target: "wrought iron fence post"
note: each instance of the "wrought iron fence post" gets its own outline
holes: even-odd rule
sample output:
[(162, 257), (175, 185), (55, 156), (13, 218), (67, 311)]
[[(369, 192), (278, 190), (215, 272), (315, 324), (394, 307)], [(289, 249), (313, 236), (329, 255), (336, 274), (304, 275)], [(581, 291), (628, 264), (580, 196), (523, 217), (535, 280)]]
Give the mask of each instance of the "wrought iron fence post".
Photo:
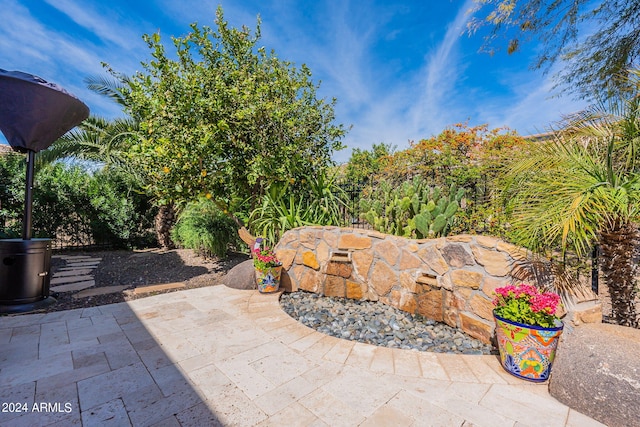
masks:
[(591, 287), (594, 293), (598, 294), (599, 283), (599, 274), (598, 259), (599, 247), (596, 243), (592, 249), (591, 258)]

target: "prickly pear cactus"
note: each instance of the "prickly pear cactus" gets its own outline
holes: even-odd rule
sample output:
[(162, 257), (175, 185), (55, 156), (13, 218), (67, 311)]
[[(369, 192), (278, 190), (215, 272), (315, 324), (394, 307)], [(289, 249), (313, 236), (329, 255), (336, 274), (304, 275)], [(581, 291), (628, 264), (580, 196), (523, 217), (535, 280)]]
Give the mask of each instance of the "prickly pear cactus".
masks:
[(451, 229), (461, 205), (466, 191), (453, 185), (446, 192), (437, 187), (429, 187), (423, 177), (418, 176), (397, 186), (392, 186), (388, 181), (379, 182), (369, 197), (360, 199), (360, 214), (376, 231), (413, 238), (432, 238), (444, 235)]

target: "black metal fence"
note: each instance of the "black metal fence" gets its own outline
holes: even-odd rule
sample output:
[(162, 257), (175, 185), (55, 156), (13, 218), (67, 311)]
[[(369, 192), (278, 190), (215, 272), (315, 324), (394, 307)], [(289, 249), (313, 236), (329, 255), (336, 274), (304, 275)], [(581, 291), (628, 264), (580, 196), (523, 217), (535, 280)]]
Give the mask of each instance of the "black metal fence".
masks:
[(345, 196), (345, 203), (342, 207), (343, 222), (346, 226), (354, 228), (372, 228), (364, 220), (359, 217), (359, 204), (363, 189), (365, 188), (365, 183), (357, 182), (344, 182), (337, 184)]
[[(134, 240), (128, 242), (115, 238), (109, 238), (108, 233), (96, 233), (89, 223), (90, 219), (77, 216), (68, 219), (64, 225), (53, 232), (35, 229), (34, 237), (51, 238), (51, 245), (53, 250), (81, 250), (85, 251), (106, 250), (125, 248), (131, 246), (145, 246), (146, 242), (151, 242), (151, 238)], [(4, 218), (0, 217), (0, 238), (19, 238), (19, 235), (15, 231), (22, 221), (15, 219), (7, 220)], [(149, 236), (153, 235), (154, 230), (146, 230)]]
[[(346, 201), (342, 208), (343, 218), (343, 222), (347, 227), (371, 229), (371, 225), (366, 222), (360, 215), (359, 205), (365, 189), (375, 187), (377, 183), (373, 181), (356, 182), (352, 181), (344, 181), (337, 184), (342, 194), (337, 194)], [(478, 182), (464, 187), (466, 191), (466, 198), (475, 206), (479, 206), (488, 201), (491, 197), (491, 192), (487, 185), (487, 181), (486, 177), (481, 177)]]

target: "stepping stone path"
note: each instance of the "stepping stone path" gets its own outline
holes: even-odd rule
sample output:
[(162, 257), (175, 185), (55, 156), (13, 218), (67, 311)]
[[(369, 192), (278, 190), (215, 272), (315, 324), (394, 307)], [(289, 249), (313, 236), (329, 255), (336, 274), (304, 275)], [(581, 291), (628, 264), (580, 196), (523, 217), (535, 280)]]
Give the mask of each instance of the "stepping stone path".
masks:
[[(103, 259), (87, 256), (55, 255), (52, 257), (61, 259), (65, 261), (66, 265), (54, 273), (50, 282), (52, 292), (77, 292), (72, 296), (75, 299), (120, 292), (127, 290), (131, 286), (107, 286), (92, 288), (95, 284), (93, 273)], [(133, 289), (131, 292), (138, 295), (173, 289), (184, 288), (187, 286), (182, 282), (176, 282), (163, 284), (144, 286)]]
[(78, 292), (73, 295), (74, 299), (119, 292), (123, 291), (128, 286), (112, 286), (100, 287), (91, 289), (95, 284), (93, 273), (103, 259), (86, 256), (56, 255), (55, 257), (64, 260), (66, 263), (65, 267), (60, 268), (52, 277), (50, 283), (52, 292)]
[(88, 256), (54, 255), (54, 258), (63, 259), (66, 263), (65, 267), (59, 269), (52, 277), (50, 283), (52, 292), (65, 292), (80, 291), (96, 285), (95, 281), (92, 273), (99, 264), (102, 258), (95, 258)]

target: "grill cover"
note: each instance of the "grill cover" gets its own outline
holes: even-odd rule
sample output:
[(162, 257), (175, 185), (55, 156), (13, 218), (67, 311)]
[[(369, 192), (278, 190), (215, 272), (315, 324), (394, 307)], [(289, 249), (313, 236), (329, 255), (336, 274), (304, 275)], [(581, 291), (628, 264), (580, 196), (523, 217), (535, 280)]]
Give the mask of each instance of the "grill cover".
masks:
[(89, 116), (89, 108), (80, 100), (56, 84), (50, 83), (39, 77), (18, 71), (7, 71), (0, 68), (0, 129), (13, 149), (20, 152), (32, 151), (37, 152), (47, 148), (55, 141), (71, 129), (79, 124)]

